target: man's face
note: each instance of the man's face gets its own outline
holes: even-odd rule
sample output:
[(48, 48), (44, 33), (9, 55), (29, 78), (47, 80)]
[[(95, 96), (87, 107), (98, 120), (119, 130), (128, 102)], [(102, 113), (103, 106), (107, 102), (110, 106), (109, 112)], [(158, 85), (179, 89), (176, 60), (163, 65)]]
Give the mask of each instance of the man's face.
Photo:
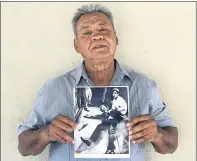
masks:
[(115, 100), (117, 98), (119, 94), (115, 91), (113, 91), (113, 96)]
[(91, 14), (83, 15), (79, 20), (77, 24), (76, 31), (77, 29), (77, 38), (74, 43), (76, 51), (81, 54), (85, 61), (89, 61), (94, 62), (106, 60), (112, 58), (114, 58), (115, 50), (116, 50), (117, 42), (116, 35), (111, 22), (104, 14), (100, 13), (95, 13), (97, 14)]
[(101, 105), (100, 108), (102, 112), (106, 112), (108, 110), (106, 106), (105, 105)]

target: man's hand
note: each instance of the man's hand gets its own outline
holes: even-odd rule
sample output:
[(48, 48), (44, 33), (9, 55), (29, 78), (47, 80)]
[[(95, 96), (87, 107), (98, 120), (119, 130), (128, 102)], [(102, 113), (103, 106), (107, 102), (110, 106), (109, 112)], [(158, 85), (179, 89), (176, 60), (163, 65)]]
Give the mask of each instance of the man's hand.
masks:
[(32, 130), (32, 129), (22, 132), (19, 136), (19, 143), (18, 148), (21, 155), (25, 156), (32, 155), (36, 155), (42, 152), (48, 144), (52, 141), (57, 141), (63, 143), (69, 143), (73, 142), (73, 138), (68, 135), (68, 133), (72, 132), (75, 127), (76, 127), (76, 123), (74, 121), (67, 117), (62, 115), (58, 115), (52, 122), (50, 125), (41, 127), (40, 129), (36, 130)]
[(75, 127), (76, 129), (77, 123), (70, 119), (69, 117), (61, 115), (58, 115), (52, 122), (48, 127), (48, 136), (50, 141), (57, 141), (63, 143), (74, 143), (74, 142), (73, 138), (68, 135), (68, 133), (72, 132)]
[(134, 118), (129, 122), (128, 122), (127, 126), (129, 129), (129, 137), (133, 142), (134, 143), (141, 143), (145, 141), (150, 141), (157, 152), (163, 154), (169, 153), (173, 153), (177, 148), (178, 144), (178, 131), (176, 127), (170, 127), (170, 126), (162, 128), (158, 127), (155, 120), (153, 119), (151, 115), (142, 115)]
[(129, 137), (133, 142), (134, 143), (141, 143), (145, 141), (149, 141), (153, 142), (156, 141), (158, 132), (156, 121), (154, 120), (153, 119), (151, 115), (141, 115), (132, 119), (127, 125), (127, 126), (129, 129)]
[(87, 113), (87, 115), (86, 113), (83, 117), (87, 118), (91, 118), (93, 116), (91, 115)]

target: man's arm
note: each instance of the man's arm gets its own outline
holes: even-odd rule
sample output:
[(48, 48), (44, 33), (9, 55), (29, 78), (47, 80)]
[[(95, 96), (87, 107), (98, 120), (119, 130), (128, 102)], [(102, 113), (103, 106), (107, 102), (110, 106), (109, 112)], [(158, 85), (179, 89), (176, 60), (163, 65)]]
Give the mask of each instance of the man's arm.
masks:
[(178, 132), (177, 128), (173, 127), (168, 127), (162, 128), (158, 127), (155, 120), (154, 121), (151, 115), (140, 115), (142, 116), (138, 116), (132, 119), (127, 125), (129, 129), (129, 136), (133, 143), (141, 143), (145, 141), (151, 141), (155, 150), (161, 154), (172, 153), (177, 149), (178, 143)]
[(63, 143), (71, 143), (73, 142), (73, 138), (68, 135), (68, 133), (72, 132), (75, 127), (76, 127), (76, 123), (74, 121), (67, 117), (62, 115), (58, 115), (52, 122), (49, 126), (46, 126), (41, 128), (37, 130), (28, 130), (21, 133), (18, 138), (19, 140), (18, 149), (21, 154), (21, 155), (25, 156), (32, 155), (37, 155), (43, 151), (48, 144), (52, 141), (57, 141)]
[(18, 149), (22, 156), (35, 155), (36, 155), (42, 152), (45, 148), (50, 142), (48, 135), (47, 128), (48, 127), (44, 127), (37, 130), (28, 130), (21, 133), (18, 138), (19, 142), (18, 147)]
[(104, 114), (102, 113), (103, 114), (90, 115), (88, 114), (82, 117), (93, 119), (103, 119), (104, 118)]
[(169, 127), (161, 128), (158, 127), (158, 133), (157, 138), (156, 140), (152, 142), (154, 149), (158, 152), (162, 154), (171, 153), (172, 153), (177, 149), (178, 143), (178, 132), (177, 128), (173, 127)]

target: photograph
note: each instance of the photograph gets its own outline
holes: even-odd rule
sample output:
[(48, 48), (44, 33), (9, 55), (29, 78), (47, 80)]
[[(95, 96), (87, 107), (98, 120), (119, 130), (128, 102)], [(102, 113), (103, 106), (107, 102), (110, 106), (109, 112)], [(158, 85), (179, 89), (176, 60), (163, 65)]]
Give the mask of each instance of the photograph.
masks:
[(74, 93), (75, 107), (74, 109), (75, 121), (78, 124), (74, 132), (75, 145), (75, 158), (130, 158), (130, 149), (128, 129), (125, 124), (129, 121), (129, 96), (128, 86), (114, 86), (96, 87), (86, 86), (84, 87), (76, 87)]

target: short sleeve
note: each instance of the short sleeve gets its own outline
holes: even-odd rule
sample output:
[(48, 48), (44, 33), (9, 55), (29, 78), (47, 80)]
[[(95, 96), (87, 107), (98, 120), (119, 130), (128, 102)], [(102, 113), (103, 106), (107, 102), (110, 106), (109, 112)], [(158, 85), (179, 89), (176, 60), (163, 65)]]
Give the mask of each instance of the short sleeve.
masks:
[(161, 99), (159, 95), (159, 91), (155, 82), (155, 81), (144, 76), (142, 77), (141, 77), (137, 84), (138, 92), (138, 98), (141, 114), (151, 114), (154, 119), (159, 127), (168, 127), (166, 126), (176, 127), (172, 119), (168, 114), (168, 112), (167, 108), (165, 104)]
[(24, 131), (31, 129), (35, 129), (34, 130), (38, 129), (43, 126), (47, 124), (47, 121), (45, 117), (45, 110), (48, 102), (48, 98), (47, 93), (49, 92), (47, 92), (49, 88), (51, 82), (49, 80), (39, 91), (37, 94), (36, 98), (33, 104), (33, 108), (31, 112), (24, 121), (18, 128), (18, 135), (19, 135)]

